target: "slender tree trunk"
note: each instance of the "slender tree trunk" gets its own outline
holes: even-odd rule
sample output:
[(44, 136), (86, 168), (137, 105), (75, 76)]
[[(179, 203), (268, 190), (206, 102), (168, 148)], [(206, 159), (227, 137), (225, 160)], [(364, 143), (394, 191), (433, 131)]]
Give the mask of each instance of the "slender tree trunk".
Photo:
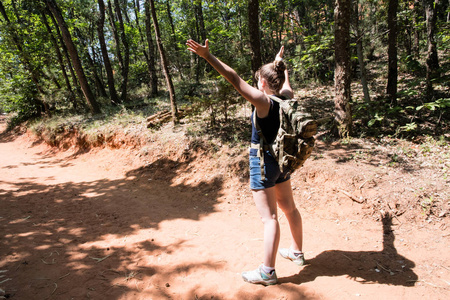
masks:
[(359, 68), (364, 97), (366, 103), (370, 103), (370, 98), (367, 80), (366, 77), (366, 71), (364, 59), (363, 48), (363, 35), (361, 32), (361, 28), (359, 22), (360, 17), (359, 10), (358, 5), (359, 7), (359, 1), (357, 0), (355, 2), (354, 8), (355, 7), (354, 11), (355, 17), (356, 39), (356, 46), (359, 65), (360, 68)]
[(431, 99), (433, 96), (433, 85), (432, 81), (440, 75), (438, 73), (439, 65), (437, 50), (437, 45), (435, 36), (436, 28), (437, 16), (436, 9), (439, 4), (439, 0), (424, 0), (424, 5), (426, 14), (427, 34), (427, 48), (426, 71), (426, 94), (428, 99)]
[(420, 54), (419, 41), (420, 43), (419, 29), (418, 31), (420, 12), (420, 2), (419, 0), (415, 0), (414, 2), (413, 21), (413, 39), (412, 52), (414, 56), (415, 59), (418, 59)]
[(149, 4), (147, 0), (144, 3), (145, 15), (146, 37), (147, 38), (148, 50), (149, 55), (147, 65), (150, 78), (149, 84), (150, 86), (151, 92), (150, 96), (153, 97), (158, 94), (158, 79), (155, 64), (156, 66), (155, 51), (152, 37), (151, 18), (151, 14)]
[[(122, 73), (123, 75), (124, 64), (123, 55), (122, 57), (121, 43), (119, 35), (116, 24), (115, 17), (112, 7), (111, 1), (107, 0), (107, 6), (110, 25), (111, 26), (113, 39), (116, 46), (116, 54), (119, 65), (121, 75)], [(123, 97), (120, 98), (123, 100)], [(122, 90), (122, 88), (119, 89)]]
[(104, 0), (98, 0), (99, 9), (100, 15), (99, 13), (99, 18), (97, 22), (97, 28), (99, 41), (102, 54), (103, 61), (105, 68), (108, 83), (108, 87), (112, 104), (118, 104), (119, 100), (115, 86), (113, 71), (109, 57), (105, 39), (104, 34), (105, 9)]
[(116, 13), (118, 18), (121, 38), (122, 43), (124, 47), (124, 56), (122, 72), (122, 78), (123, 78), (121, 90), (122, 91), (121, 95), (122, 101), (126, 101), (127, 99), (127, 90), (128, 76), (129, 68), (130, 52), (129, 48), (128, 39), (125, 33), (124, 24), (121, 9), (118, 0), (114, 0)]
[(140, 5), (139, 0), (135, 0), (137, 1), (133, 1), (135, 17), (136, 26), (138, 30), (139, 34), (139, 38), (142, 46), (142, 52), (146, 60), (147, 64), (149, 63), (149, 57), (146, 50), (144, 38), (144, 33), (143, 35), (140, 23)]
[(338, 134), (342, 138), (349, 137), (352, 133), (352, 118), (350, 102), (351, 98), (351, 92), (350, 85), (351, 81), (350, 50), (350, 22), (351, 0), (335, 0), (335, 7), (334, 15), (335, 25), (335, 58), (336, 62), (335, 75), (335, 119), (337, 123)]
[[(104, 85), (102, 78), (99, 76), (96, 63), (91, 54), (95, 57), (96, 53), (95, 54), (95, 50), (92, 46), (90, 52), (89, 50), (88, 41), (87, 43), (86, 38), (81, 32), (78, 28), (75, 28), (74, 32), (83, 49), (85, 52), (85, 56), (89, 65), (92, 76), (96, 86), (98, 95), (102, 96), (103, 97), (107, 97), (106, 91)], [(93, 34), (91, 34), (91, 40), (93, 40)]]
[(59, 65), (65, 81), (67, 88), (70, 93), (72, 93), (72, 89), (69, 78), (65, 69), (63, 58), (60, 50), (57, 41), (54, 36), (51, 28), (47, 20), (47, 16), (42, 11), (41, 15), (42, 21), (44, 24), (46, 28), (52, 44), (55, 49), (55, 51)]
[[(198, 34), (200, 38), (200, 41), (204, 43), (207, 37), (206, 36), (206, 32), (203, 14), (202, 1), (200, 0), (195, 0), (193, 4), (196, 18), (196, 25), (198, 30)], [(196, 82), (198, 83), (201, 77), (205, 76), (204, 75), (205, 66), (208, 67), (208, 64), (202, 59), (198, 59), (200, 58), (196, 57), (197, 61), (196, 68)]]
[(73, 42), (69, 31), (59, 8), (54, 0), (45, 0), (48, 7), (56, 19), (60, 28), (62, 35), (70, 56), (82, 89), (82, 90), (91, 112), (95, 114), (100, 113), (100, 108), (93, 94), (86, 77), (76, 47)]
[(63, 56), (59, 47), (58, 42), (54, 36), (51, 28), (47, 20), (47, 14), (50, 14), (50, 11), (46, 10), (46, 13), (42, 12), (41, 13), (42, 20), (46, 28), (49, 35), (51, 41), (55, 49), (56, 54), (64, 80), (68, 91), (70, 96), (70, 101), (71, 101), (74, 108), (75, 109), (77, 109), (77, 102), (75, 101), (74, 92), (73, 92), (69, 77), (67, 73), (65, 68)]
[(153, 0), (148, 0), (150, 5), (151, 13), (153, 21), (158, 49), (160, 53), (161, 62), (164, 73), (166, 80), (166, 84), (169, 92), (171, 105), (172, 117), (174, 125), (178, 122), (177, 109), (174, 89), (171, 77), (169, 72), (167, 63), (164, 50), (163, 45), (161, 40), (159, 27), (154, 2)]
[(261, 54), (261, 49), (259, 27), (259, 0), (248, 0), (248, 20), (249, 34), (251, 50), (252, 50), (251, 57), (251, 65), (253, 78), (254, 80), (254, 85), (256, 82), (254, 76), (257, 70), (261, 67), (262, 63)]
[(397, 104), (397, 90), (398, 72), (397, 67), (398, 63), (397, 54), (397, 18), (398, 4), (398, 0), (389, 0), (388, 9), (388, 67), (388, 79), (386, 91), (387, 96), (390, 100), (392, 106)]
[[(81, 98), (83, 97), (75, 72), (73, 68), (69, 53), (65, 44), (58, 24), (55, 18), (47, 6), (45, 9), (46, 10), (46, 14), (49, 15), (53, 25), (56, 31), (57, 37), (60, 43), (65, 58), (67, 62), (67, 66), (71, 75), (72, 81), (72, 85), (74, 88), (78, 96)], [(77, 102), (76, 100), (75, 98), (75, 102)], [(73, 105), (76, 106), (78, 105)]]
[[(104, 83), (100, 72), (100, 76), (97, 68), (98, 66), (95, 60), (96, 53), (94, 47), (91, 47), (91, 52), (87, 48), (89, 46), (85, 46), (87, 51), (86, 56), (88, 60), (88, 62), (91, 68), (97, 87), (97, 88), (99, 95), (103, 97), (107, 97), (107, 93), (106, 92)], [(91, 57), (90, 52), (93, 53)]]

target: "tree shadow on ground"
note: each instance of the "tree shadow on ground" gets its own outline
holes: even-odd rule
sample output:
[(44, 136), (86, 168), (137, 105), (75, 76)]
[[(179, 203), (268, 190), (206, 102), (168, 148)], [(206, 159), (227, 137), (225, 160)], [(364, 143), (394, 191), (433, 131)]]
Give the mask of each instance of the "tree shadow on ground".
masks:
[(383, 165), (388, 165), (392, 164), (395, 168), (399, 168), (406, 172), (413, 172), (421, 169), (420, 165), (418, 165), (416, 161), (407, 157), (407, 155), (394, 150), (387, 150), (382, 147), (384, 146), (377, 143), (366, 140), (364, 144), (357, 141), (345, 144), (337, 143), (316, 142), (315, 148), (311, 157), (314, 159), (320, 159), (325, 155), (335, 160), (339, 164), (345, 163), (353, 160), (359, 163), (376, 167)]
[(378, 252), (376, 251), (355, 251), (357, 252), (335, 250), (325, 251), (313, 258), (308, 260), (306, 266), (297, 274), (289, 277), (279, 278), (279, 283), (291, 283), (300, 284), (313, 281), (318, 277), (325, 276), (330, 277), (343, 276), (347, 276), (360, 283), (369, 284), (373, 283), (413, 287), (417, 281), (418, 277), (413, 270), (415, 263), (407, 258), (398, 253), (394, 245), (395, 236), (392, 230), (392, 216), (385, 214), (382, 219), (383, 225), (383, 250)]
[[(216, 206), (223, 183), (219, 176), (210, 180), (200, 180), (196, 184), (174, 183), (177, 168), (188, 169), (192, 158), (181, 162), (163, 158), (145, 167), (128, 172), (124, 178), (116, 180), (103, 179), (87, 182), (66, 182), (58, 184), (43, 184), (34, 182), (32, 177), (0, 182), (0, 269), (4, 276), (1, 287), (5, 292), (5, 297), (12, 299), (70, 299), (74, 297), (97, 299), (120, 299), (123, 295), (140, 290), (127, 284), (133, 278), (153, 278), (158, 275), (151, 283), (155, 286), (164, 286), (166, 280), (181, 269), (220, 269), (221, 265), (207, 260), (186, 265), (174, 265), (166, 270), (152, 263), (151, 258), (161, 254), (170, 254), (186, 246), (183, 237), (177, 238), (171, 243), (163, 242), (153, 236), (163, 221), (180, 219), (197, 220), (216, 211)], [(156, 290), (154, 296), (168, 296), (162, 287)], [(144, 230), (148, 235), (135, 235)], [(55, 160), (54, 165), (62, 164)], [(132, 236), (139, 236), (141, 240), (137, 239)]]

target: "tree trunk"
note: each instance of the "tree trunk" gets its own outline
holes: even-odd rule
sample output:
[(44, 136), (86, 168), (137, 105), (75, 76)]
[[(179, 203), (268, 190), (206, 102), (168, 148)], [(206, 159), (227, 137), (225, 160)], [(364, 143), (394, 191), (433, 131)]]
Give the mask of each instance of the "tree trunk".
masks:
[(427, 48), (426, 71), (426, 94), (429, 101), (433, 96), (433, 86), (432, 81), (440, 75), (438, 73), (439, 65), (435, 35), (436, 29), (437, 16), (436, 9), (439, 3), (439, 0), (424, 0), (424, 4), (426, 15), (427, 41)]
[[(206, 32), (203, 14), (202, 4), (202, 0), (196, 0), (193, 2), (196, 20), (197, 32), (198, 32), (200, 41), (204, 43), (207, 37), (206, 36)], [(196, 57), (197, 61), (196, 68), (196, 82), (198, 83), (200, 79), (204, 75), (202, 71), (206, 70), (205, 69), (205, 65), (207, 68), (208, 64), (202, 59), (198, 59), (200, 58)]]
[(150, 5), (153, 22), (156, 38), (158, 48), (160, 55), (161, 62), (164, 73), (166, 79), (166, 83), (169, 93), (171, 106), (172, 118), (174, 125), (178, 123), (177, 110), (175, 95), (173, 84), (171, 78), (169, 71), (162, 42), (161, 40), (159, 27), (155, 9), (154, 0), (148, 0)]
[(364, 59), (363, 48), (363, 35), (361, 32), (361, 30), (359, 22), (360, 16), (358, 7), (359, 5), (359, 1), (357, 0), (355, 2), (355, 7), (354, 11), (355, 17), (356, 39), (356, 43), (357, 55), (359, 64), (359, 68), (364, 97), (365, 102), (368, 103), (370, 102), (370, 98), (368, 86), (366, 76), (366, 71)]
[(257, 70), (261, 67), (262, 63), (261, 54), (261, 49), (259, 29), (259, 0), (248, 0), (248, 21), (250, 44), (252, 52), (251, 55), (251, 63), (252, 73), (254, 81), (254, 85), (256, 82), (254, 76)]
[(398, 0), (389, 0), (388, 9), (388, 73), (388, 79), (386, 91), (387, 96), (391, 103), (391, 105), (397, 105), (397, 90), (398, 72), (397, 67), (398, 63), (397, 56), (397, 18), (398, 4)]
[[(77, 108), (77, 104), (74, 98), (74, 96), (71, 84), (67, 73), (64, 64), (64, 60), (57, 41), (53, 34), (52, 30), (47, 20), (47, 16), (46, 13), (42, 12), (41, 13), (42, 20), (47, 30), (47, 31), (56, 53), (57, 59), (59, 63), (62, 74), (66, 84), (67, 89), (69, 92), (70, 96), (70, 100), (72, 103), (75, 109)], [(47, 13), (50, 14), (49, 10)]]
[(118, 18), (121, 37), (121, 40), (124, 47), (124, 56), (122, 72), (122, 80), (123, 78), (121, 90), (122, 91), (121, 96), (122, 101), (126, 101), (127, 99), (127, 90), (128, 76), (129, 68), (130, 52), (129, 48), (128, 39), (125, 33), (124, 24), (121, 9), (118, 0), (114, 0), (116, 13)]
[(55, 27), (57, 36), (62, 48), (65, 59), (66, 59), (68, 68), (71, 75), (72, 80), (72, 84), (78, 96), (81, 98), (83, 97), (80, 88), (75, 72), (73, 68), (69, 53), (65, 44), (58, 24), (50, 10), (46, 6), (46, 13), (49, 15), (54, 27)]
[(151, 97), (157, 96), (158, 92), (158, 79), (155, 66), (156, 64), (155, 53), (153, 41), (151, 31), (152, 31), (151, 26), (151, 14), (149, 4), (146, 0), (144, 4), (145, 13), (145, 17), (146, 35), (148, 47), (148, 52), (149, 56), (147, 65), (150, 78), (149, 84), (151, 89)]
[(97, 28), (99, 41), (102, 54), (103, 61), (105, 69), (107, 75), (108, 87), (112, 104), (118, 104), (119, 100), (115, 86), (113, 71), (110, 60), (108, 54), (106, 43), (104, 35), (105, 8), (105, 4), (104, 4), (103, 0), (98, 0), (99, 10), (100, 14), (97, 23)]
[(350, 71), (351, 73), (350, 58), (350, 22), (351, 0), (335, 0), (335, 7), (334, 15), (335, 25), (335, 58), (336, 62), (335, 75), (335, 119), (337, 123), (337, 127), (338, 133), (341, 138), (349, 137), (352, 133), (352, 118), (350, 102), (351, 98), (351, 91), (350, 86), (351, 80)]
[(91, 112), (95, 114), (100, 113), (100, 108), (93, 94), (86, 77), (76, 47), (73, 42), (69, 31), (59, 8), (54, 0), (45, 0), (48, 7), (56, 19), (60, 28), (63, 38), (67, 48), (76, 73), (81, 86), (82, 90)]
[(414, 56), (415, 59), (418, 59), (420, 54), (420, 50), (419, 45), (420, 41), (419, 30), (418, 31), (420, 12), (420, 2), (419, 0), (415, 0), (414, 2), (413, 19), (413, 35), (412, 52)]
[[(116, 46), (116, 54), (121, 74), (123, 74), (124, 62), (121, 49), (121, 44), (119, 35), (116, 24), (115, 17), (112, 7), (111, 1), (107, 0), (107, 6), (110, 25), (111, 26), (113, 39)], [(123, 97), (120, 98), (123, 99)]]

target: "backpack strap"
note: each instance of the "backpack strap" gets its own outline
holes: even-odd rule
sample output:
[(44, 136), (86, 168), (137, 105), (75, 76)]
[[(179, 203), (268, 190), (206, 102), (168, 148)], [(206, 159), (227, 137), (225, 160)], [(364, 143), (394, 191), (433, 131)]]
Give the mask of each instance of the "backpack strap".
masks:
[(257, 121), (256, 114), (257, 114), (256, 109), (253, 114), (253, 123), (256, 129), (257, 133), (260, 138), (260, 142), (261, 143), (257, 144), (252, 143), (251, 146), (253, 148), (258, 149), (257, 155), (260, 159), (261, 179), (265, 181), (264, 162), (264, 143), (268, 144)]

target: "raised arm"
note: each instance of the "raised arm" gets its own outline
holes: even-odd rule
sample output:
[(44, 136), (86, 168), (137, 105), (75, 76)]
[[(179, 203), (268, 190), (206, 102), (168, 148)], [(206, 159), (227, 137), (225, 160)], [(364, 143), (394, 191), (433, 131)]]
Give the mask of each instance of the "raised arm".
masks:
[[(292, 99), (294, 96), (293, 90), (292, 89), (290, 85), (289, 78), (289, 74), (287, 68), (286, 69), (284, 72), (285, 77), (285, 81), (279, 93), (284, 96), (288, 99)], [(284, 52), (284, 46), (282, 46), (280, 50), (276, 56), (275, 60), (280, 60), (280, 62), (283, 58)]]
[(270, 108), (270, 100), (263, 92), (245, 82), (233, 69), (210, 53), (209, 48), (209, 42), (207, 39), (204, 46), (191, 39), (187, 41), (188, 50), (198, 55), (203, 58), (229, 82), (230, 82), (237, 91), (256, 108), (259, 117), (264, 117), (267, 115)]

